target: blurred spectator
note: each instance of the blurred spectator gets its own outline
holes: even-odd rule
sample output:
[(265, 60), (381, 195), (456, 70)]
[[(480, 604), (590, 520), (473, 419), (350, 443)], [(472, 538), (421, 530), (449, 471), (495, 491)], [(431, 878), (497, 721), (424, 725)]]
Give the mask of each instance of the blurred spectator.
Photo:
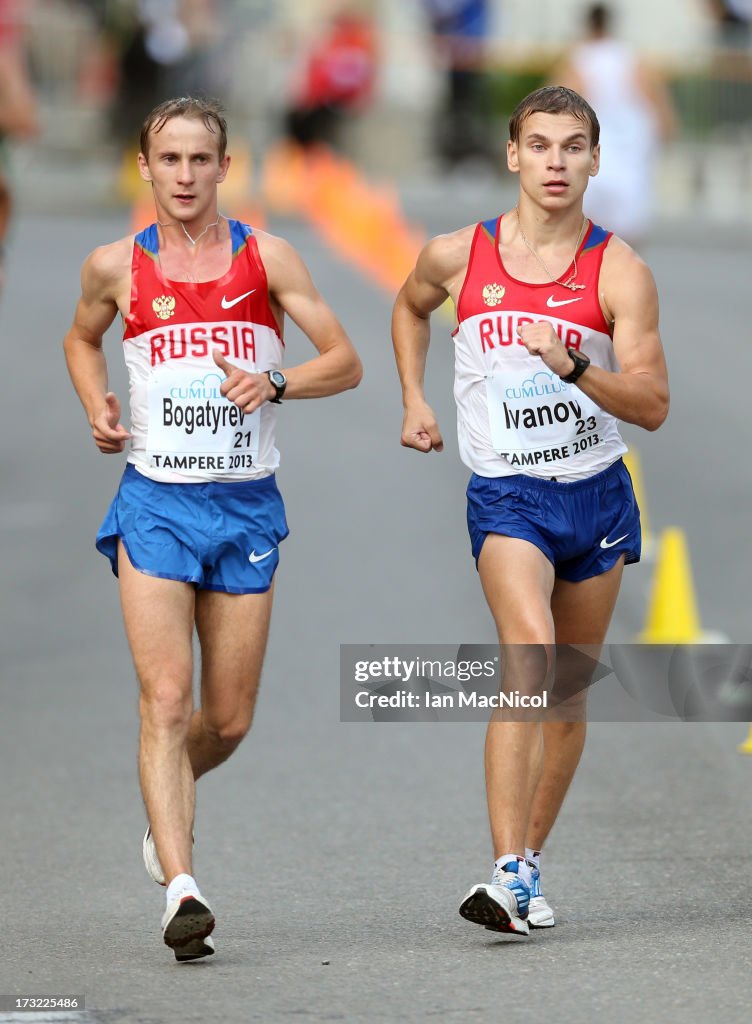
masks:
[(484, 60), (489, 18), (488, 0), (422, 0), (428, 17), (433, 43), (438, 59), (445, 72), (445, 102), (439, 116), (436, 134), (437, 151), (445, 164), (452, 166), (466, 159), (475, 157), (494, 158), (487, 141), (489, 133), (484, 119), (485, 97), (485, 77)]
[(119, 76), (120, 82), (113, 118), (113, 132), (121, 139), (129, 139), (136, 135), (146, 113), (165, 95), (218, 93), (217, 80), (213, 73), (211, 57), (223, 26), (221, 0), (135, 0), (130, 26), (121, 45)]
[(741, 51), (748, 50), (752, 41), (752, 0), (708, 0), (708, 5), (717, 25), (718, 33), (717, 40), (720, 48), (735, 51)]
[(364, 109), (372, 97), (376, 68), (376, 45), (374, 28), (369, 18), (346, 6), (335, 14), (305, 55), (294, 80), (291, 105), (286, 114), (286, 134), (289, 139), (303, 146), (325, 143), (336, 147), (340, 140), (342, 125), (347, 116)]
[(139, 0), (134, 6), (132, 22), (123, 39), (119, 65), (119, 86), (113, 112), (113, 132), (119, 140), (132, 139), (146, 112), (156, 104), (159, 98), (174, 92), (169, 88), (171, 67), (189, 54), (190, 44), (187, 31), (180, 20), (177, 0)]
[(716, 25), (715, 56), (715, 72), (718, 77), (727, 79), (739, 75), (746, 77), (752, 65), (752, 0), (706, 0)]
[(638, 58), (629, 46), (611, 35), (612, 11), (606, 4), (598, 3), (586, 8), (586, 37), (571, 53), (551, 79), (552, 83), (568, 86), (583, 95), (594, 108), (601, 126), (601, 161), (599, 174), (590, 182), (585, 196), (584, 211), (592, 219), (634, 245), (639, 245), (649, 230), (653, 213), (654, 167), (660, 143), (674, 137), (677, 117), (662, 75)]
[(6, 140), (30, 138), (38, 131), (37, 103), (27, 70), (23, 45), (24, 11), (25, 5), (18, 0), (0, 0), (0, 288), (3, 282), (5, 245), (12, 212), (12, 200), (7, 169)]

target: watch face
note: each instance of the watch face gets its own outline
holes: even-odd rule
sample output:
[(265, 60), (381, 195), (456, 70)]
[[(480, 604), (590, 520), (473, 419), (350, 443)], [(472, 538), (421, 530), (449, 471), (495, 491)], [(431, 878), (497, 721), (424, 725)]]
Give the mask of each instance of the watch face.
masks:
[(286, 383), (286, 379), (284, 375), (279, 371), (275, 370), (270, 372), (269, 376), (272, 382), (276, 387), (283, 387)]

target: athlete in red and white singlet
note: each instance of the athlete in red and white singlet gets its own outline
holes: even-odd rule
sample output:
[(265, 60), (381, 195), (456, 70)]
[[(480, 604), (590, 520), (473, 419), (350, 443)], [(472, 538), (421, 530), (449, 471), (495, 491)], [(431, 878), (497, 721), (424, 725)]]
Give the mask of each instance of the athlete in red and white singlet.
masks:
[[(140, 686), (139, 780), (149, 823), (142, 844), (145, 868), (154, 881), (167, 887), (161, 924), (163, 939), (181, 963), (213, 955), (214, 914), (193, 877), (194, 810), (196, 780), (228, 759), (250, 729), (266, 646), (280, 542), (287, 536), (286, 512), (273, 475), (280, 460), (273, 433), (280, 401), (331, 396), (359, 384), (361, 363), (343, 328), (314, 285), (300, 255), (282, 239), (219, 215), (218, 190), (230, 167), (225, 119), (214, 101), (184, 96), (158, 105), (142, 125), (138, 163), (141, 176), (152, 187), (157, 222), (139, 234), (96, 249), (83, 263), (81, 296), (64, 347), (70, 376), (86, 413), (97, 449), (116, 456), (130, 443), (127, 466), (96, 540), (118, 577), (124, 622)], [(124, 324), (123, 348), (130, 378), (131, 431), (120, 422), (121, 402), (108, 388), (103, 336), (119, 314)], [(284, 315), (291, 316), (316, 353), (281, 372)], [(200, 707), (194, 705), (194, 637), (200, 642)]]
[(498, 246), (503, 217), (477, 224), (472, 243), (467, 272), (457, 304), (458, 327), (455, 331), (455, 398), (457, 403), (459, 451), (463, 462), (479, 476), (492, 477), (520, 474), (564, 481), (588, 478), (611, 464), (626, 451), (616, 419), (574, 385), (565, 382), (525, 348), (518, 332), (523, 325), (549, 321), (564, 346), (586, 354), (593, 365), (612, 372), (618, 370), (610, 329), (600, 304), (598, 286), (602, 259), (611, 234), (591, 222), (576, 256), (577, 283), (583, 287), (572, 293), (548, 283), (530, 283), (517, 280), (506, 270)]
[(658, 328), (658, 297), (650, 271), (628, 246), (583, 216), (583, 199), (589, 179), (599, 173), (599, 123), (593, 109), (573, 90), (549, 86), (524, 97), (511, 117), (506, 164), (519, 178), (519, 202), (509, 214), (432, 239), (424, 249), (394, 304), (393, 337), (405, 408), (400, 443), (423, 453), (443, 450), (443, 439), (423, 386), (430, 336), (429, 315), (450, 296), (456, 306), (455, 381), (460, 456), (473, 472), (468, 488), (468, 528), (480, 578), (504, 653), (503, 690), (539, 695), (566, 680), (566, 715), (523, 721), (493, 716), (489, 722), (485, 754), (487, 800), (495, 858), (490, 884), (473, 885), (461, 903), (460, 914), (472, 922), (501, 931), (528, 934), (530, 927), (552, 927), (555, 917), (540, 889), (540, 850), (555, 821), (581, 755), (585, 737), (585, 698), (589, 681), (581, 666), (567, 670), (566, 645), (600, 645), (604, 640), (617, 597), (624, 565), (640, 558), (640, 523), (632, 485), (620, 456), (626, 450), (618, 429), (619, 419), (654, 431), (666, 417), (669, 399), (666, 368)]
[(162, 274), (158, 260), (158, 231), (153, 224), (134, 238), (130, 311), (125, 318), (124, 353), (129, 373), (132, 441), (128, 459), (143, 475), (158, 481), (189, 482), (253, 479), (274, 473), (280, 462), (273, 438), (278, 406), (268, 401), (248, 415), (219, 391), (224, 377), (212, 354), (215, 349), (232, 364), (252, 374), (281, 368), (284, 348), (281, 329), (269, 304), (267, 277), (252, 228), (231, 219), (232, 259), (230, 271), (216, 281), (199, 282), (171, 281)]

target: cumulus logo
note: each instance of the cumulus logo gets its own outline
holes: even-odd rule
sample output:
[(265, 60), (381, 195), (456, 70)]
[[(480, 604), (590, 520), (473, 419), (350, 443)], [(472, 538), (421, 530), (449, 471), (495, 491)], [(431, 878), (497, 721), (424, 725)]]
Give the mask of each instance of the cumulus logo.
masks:
[(176, 386), (171, 389), (170, 396), (174, 399), (186, 401), (195, 400), (214, 400), (222, 398), (220, 390), (220, 385), (225, 378), (216, 373), (209, 373), (202, 379), (195, 379), (187, 386)]
[(541, 397), (560, 393), (567, 390), (567, 386), (554, 372), (538, 371), (532, 378), (524, 380), (518, 387), (510, 387), (505, 390), (505, 397), (512, 399), (521, 399)]

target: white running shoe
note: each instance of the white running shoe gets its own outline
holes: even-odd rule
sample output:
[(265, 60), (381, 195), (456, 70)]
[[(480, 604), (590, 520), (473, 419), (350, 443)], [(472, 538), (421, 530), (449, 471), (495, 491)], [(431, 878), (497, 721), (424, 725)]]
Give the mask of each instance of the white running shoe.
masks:
[[(166, 882), (162, 868), (157, 854), (155, 842), (149, 825), (144, 836), (142, 845), (143, 861), (148, 874), (156, 883), (162, 886), (166, 886)], [(195, 833), (192, 840), (195, 842)]]
[(177, 962), (187, 962), (196, 960), (214, 954), (215, 950), (213, 939), (209, 936), (192, 940), (185, 945), (174, 949), (175, 958)]
[[(163, 937), (166, 944), (182, 956), (186, 953), (190, 956), (195, 955), (191, 952), (196, 948), (196, 942), (207, 938), (214, 929), (215, 919), (209, 904), (197, 891), (184, 891), (168, 905), (162, 918)], [(198, 955), (211, 955), (204, 952)]]
[(539, 869), (532, 867), (532, 873), (531, 896), (529, 904), (528, 919), (530, 927), (537, 928), (549, 928), (555, 925), (554, 913), (541, 891)]
[(484, 926), (490, 930), (526, 935), (530, 933), (527, 919), (530, 896), (530, 889), (518, 875), (516, 861), (503, 865), (502, 871), (495, 873), (493, 883), (474, 885), (465, 896), (459, 909), (460, 915), (469, 921)]

